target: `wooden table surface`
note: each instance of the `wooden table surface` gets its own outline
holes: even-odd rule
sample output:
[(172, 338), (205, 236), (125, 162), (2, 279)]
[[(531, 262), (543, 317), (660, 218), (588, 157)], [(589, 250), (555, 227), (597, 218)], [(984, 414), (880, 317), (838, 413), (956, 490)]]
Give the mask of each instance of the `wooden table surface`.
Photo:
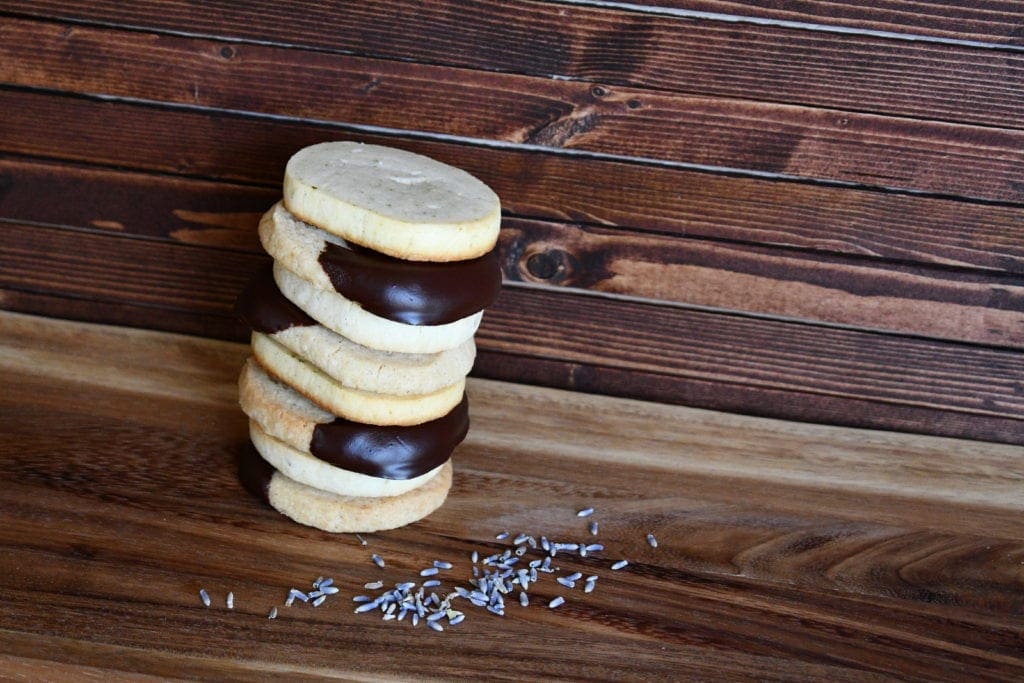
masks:
[[(248, 496), (235, 480), (235, 460), (246, 439), (246, 422), (235, 401), (235, 377), (247, 349), (240, 345), (152, 332), (81, 324), (0, 313), (0, 673), (17, 679), (191, 677), (243, 680), (280, 677), (374, 680), (391, 677), (525, 679), (549, 676), (586, 679), (1022, 680), (1024, 673), (1024, 449), (1012, 446), (792, 423), (481, 380), (469, 382), (473, 429), (456, 456), (456, 480), (448, 504), (425, 521), (400, 530), (368, 535), (365, 548), (352, 535), (332, 535), (293, 524)], [(542, 579), (529, 609), (511, 605), (503, 618), (467, 606), (466, 621), (441, 633), (352, 611), (363, 582), (415, 580), (418, 569), (439, 558), (455, 562), (444, 588), (469, 579), (471, 551), (496, 552), (510, 544), (494, 538), (503, 529), (570, 541), (591, 538), (575, 510), (592, 505), (606, 551), (583, 559), (558, 555), (561, 573), (577, 571), (602, 577), (590, 595)], [(306, 587), (319, 575), (332, 575), (342, 592), (320, 607), (282, 607), (276, 621), (265, 618), (291, 587)], [(542, 604), (559, 593), (568, 600), (557, 610)], [(613, 573), (608, 564), (623, 556), (632, 563)], [(215, 600), (208, 609), (198, 599), (203, 587)], [(235, 594), (235, 610), (222, 606), (227, 591)], [(650, 531), (661, 541), (655, 550), (644, 541)], [(386, 558), (381, 570), (370, 560), (371, 552)]]

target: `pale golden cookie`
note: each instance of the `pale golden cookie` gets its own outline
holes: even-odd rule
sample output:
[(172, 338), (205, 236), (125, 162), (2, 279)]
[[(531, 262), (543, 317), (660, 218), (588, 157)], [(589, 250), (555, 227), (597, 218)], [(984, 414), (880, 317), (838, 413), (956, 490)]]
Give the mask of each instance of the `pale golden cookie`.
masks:
[(316, 489), (295, 481), (276, 471), (272, 475), (267, 491), (267, 496), (271, 506), (296, 522), (330, 532), (366, 533), (397, 528), (417, 521), (427, 516), (443, 504), (451, 487), (453, 469), (451, 463), (447, 463), (424, 485), (401, 495), (385, 498), (341, 496)]
[(369, 392), (403, 396), (428, 394), (441, 390), (462, 380), (472, 367), (476, 352), (474, 340), (470, 339), (455, 348), (432, 354), (397, 353), (373, 349), (356, 343), (320, 325), (290, 327), (270, 335), (272, 339), (345, 386)]
[(461, 401), (465, 386), (464, 378), (449, 386), (428, 394), (416, 395), (397, 395), (368, 392), (343, 385), (265, 334), (252, 332), (251, 343), (254, 355), (264, 369), (273, 377), (285, 383), (326, 411), (353, 421), (376, 425), (414, 425), (438, 418), (446, 414)]
[(274, 279), (281, 293), (323, 326), (363, 346), (384, 351), (415, 354), (429, 354), (438, 353), (464, 345), (473, 337), (482, 319), (482, 312), (446, 324), (433, 326), (404, 324), (376, 316), (334, 291), (317, 288), (279, 263), (274, 264)]
[(253, 445), (263, 458), (281, 473), (298, 482), (320, 490), (339, 495), (373, 498), (391, 497), (403, 494), (425, 484), (439, 473), (441, 465), (420, 476), (404, 480), (375, 477), (342, 469), (320, 460), (308, 452), (297, 449), (271, 436), (254, 420), (250, 420), (250, 438)]
[(286, 167), (284, 182), (284, 202), (289, 211), (306, 222), (376, 251), (402, 259), (424, 261), (454, 261), (475, 258), (489, 252), (495, 246), (500, 226), (500, 201), (492, 190), (469, 173), (424, 156), (393, 148), (350, 142), (327, 142), (304, 148), (292, 156)]

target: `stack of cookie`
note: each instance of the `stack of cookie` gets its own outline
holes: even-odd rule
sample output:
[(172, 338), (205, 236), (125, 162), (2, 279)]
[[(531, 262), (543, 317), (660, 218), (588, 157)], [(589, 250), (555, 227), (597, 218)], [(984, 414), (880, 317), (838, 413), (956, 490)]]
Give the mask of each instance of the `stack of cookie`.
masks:
[(330, 142), (304, 148), (287, 163), (283, 201), (270, 209), (259, 223), (260, 240), (275, 262), (251, 283), (239, 300), (239, 312), (252, 329), (252, 352), (240, 376), (240, 404), (250, 419), (251, 448), (242, 458), (239, 474), (244, 484), (280, 512), (301, 523), (334, 532), (372, 531), (397, 527), (422, 518), (444, 503), (452, 481), (451, 451), (466, 436), (469, 420), (464, 380), (475, 358), (474, 335), (485, 307), (497, 296), (501, 280), (495, 247), (500, 219), (499, 200), (492, 190), (468, 173), (422, 156), (391, 148), (347, 142)]

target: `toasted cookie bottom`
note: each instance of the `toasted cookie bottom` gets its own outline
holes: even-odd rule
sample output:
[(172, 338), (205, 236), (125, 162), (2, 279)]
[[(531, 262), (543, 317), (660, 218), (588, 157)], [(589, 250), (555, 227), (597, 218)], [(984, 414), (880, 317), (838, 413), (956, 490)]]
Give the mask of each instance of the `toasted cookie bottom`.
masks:
[(317, 489), (290, 479), (261, 458), (254, 448), (248, 447), (243, 452), (239, 465), (239, 477), (248, 490), (270, 504), (275, 510), (301, 524), (334, 533), (365, 533), (397, 528), (425, 518), (443, 504), (451, 487), (453, 468), (450, 462), (445, 464), (436, 475), (422, 486), (401, 495), (385, 498), (342, 496)]

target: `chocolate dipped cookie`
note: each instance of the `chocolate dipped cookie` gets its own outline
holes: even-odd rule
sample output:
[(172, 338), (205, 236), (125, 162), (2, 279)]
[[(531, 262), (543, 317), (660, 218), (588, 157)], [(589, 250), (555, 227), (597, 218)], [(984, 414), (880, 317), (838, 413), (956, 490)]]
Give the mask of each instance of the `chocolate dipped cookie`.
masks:
[(465, 172), (409, 152), (355, 143), (325, 143), (299, 151), (287, 165), (284, 200), (270, 208), (259, 223), (260, 241), (274, 262), (255, 277), (238, 302), (239, 316), (252, 328), (252, 353), (239, 378), (240, 405), (249, 418), (251, 444), (240, 463), (240, 476), (246, 487), (293, 520), (329, 531), (369, 531), (400, 526), (421, 518), (442, 504), (452, 483), (452, 454), (470, 428), (464, 382), (477, 352), (473, 338), (484, 311), (500, 290), (501, 275), (495, 247), (500, 215), (498, 199), (485, 185)]

